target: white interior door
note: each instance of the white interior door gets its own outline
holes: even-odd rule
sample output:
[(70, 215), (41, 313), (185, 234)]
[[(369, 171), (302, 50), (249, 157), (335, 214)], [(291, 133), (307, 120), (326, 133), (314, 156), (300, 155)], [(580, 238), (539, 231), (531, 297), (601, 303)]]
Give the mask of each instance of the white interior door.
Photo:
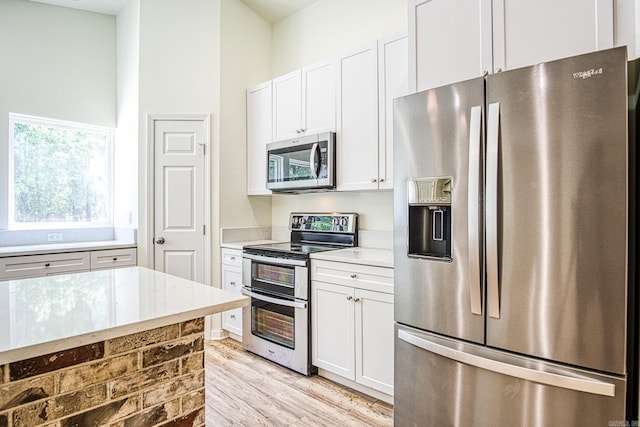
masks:
[(208, 120), (154, 120), (154, 269), (199, 282), (207, 283), (205, 272), (206, 234), (206, 187), (205, 173), (208, 139)]

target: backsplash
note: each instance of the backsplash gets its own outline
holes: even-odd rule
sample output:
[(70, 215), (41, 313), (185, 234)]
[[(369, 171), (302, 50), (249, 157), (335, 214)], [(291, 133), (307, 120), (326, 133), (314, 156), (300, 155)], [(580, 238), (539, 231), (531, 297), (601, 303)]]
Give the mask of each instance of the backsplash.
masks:
[[(234, 227), (232, 228), (222, 228), (220, 231), (220, 240), (221, 244), (232, 242), (267, 240), (272, 239), (272, 227)], [(283, 240), (288, 240), (288, 236), (287, 238)]]

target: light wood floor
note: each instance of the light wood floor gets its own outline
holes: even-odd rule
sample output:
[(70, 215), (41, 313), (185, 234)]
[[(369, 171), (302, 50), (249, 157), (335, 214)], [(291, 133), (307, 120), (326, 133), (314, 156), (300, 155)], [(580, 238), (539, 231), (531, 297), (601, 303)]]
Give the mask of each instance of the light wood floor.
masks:
[(393, 426), (393, 409), (391, 405), (342, 386), (316, 375), (309, 377), (304, 376), (254, 355), (244, 350), (239, 342), (229, 339), (219, 341), (208, 341), (205, 345), (206, 419), (206, 427), (228, 426)]

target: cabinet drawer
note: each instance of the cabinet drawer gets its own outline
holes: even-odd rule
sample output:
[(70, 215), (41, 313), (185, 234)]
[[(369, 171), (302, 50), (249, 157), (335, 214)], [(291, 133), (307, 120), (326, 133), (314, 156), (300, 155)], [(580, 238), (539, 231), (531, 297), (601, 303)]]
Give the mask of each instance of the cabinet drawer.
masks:
[(393, 268), (377, 267), (364, 265), (311, 259), (311, 280), (331, 283), (349, 286), (356, 288), (388, 293), (393, 293)]
[(122, 249), (118, 249), (95, 251), (91, 251), (91, 270), (114, 268), (130, 266), (135, 266), (137, 263), (137, 253), (136, 248), (124, 248)]
[(233, 268), (227, 267), (222, 269), (223, 281), (223, 289), (227, 291), (239, 294), (241, 293), (242, 283), (242, 271), (238, 268)]
[(74, 272), (87, 271), (90, 269), (90, 261), (88, 252), (76, 252), (74, 253), (68, 253), (41, 255), (35, 255), (14, 257), (0, 258), (0, 279), (11, 279), (41, 276)]
[(242, 265), (242, 251), (237, 249), (222, 248), (222, 264), (227, 265), (231, 265), (241, 267)]
[(242, 330), (242, 317), (243, 315), (242, 308), (239, 308), (231, 310), (222, 313), (223, 326), (223, 330), (224, 329), (242, 338), (243, 331)]

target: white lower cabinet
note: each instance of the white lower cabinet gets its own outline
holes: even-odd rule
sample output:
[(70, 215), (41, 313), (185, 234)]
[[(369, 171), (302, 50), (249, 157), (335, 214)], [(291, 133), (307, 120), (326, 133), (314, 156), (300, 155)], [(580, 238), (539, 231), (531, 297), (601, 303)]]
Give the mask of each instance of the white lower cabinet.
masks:
[[(234, 293), (241, 294), (242, 282), (242, 251), (236, 249), (222, 248), (222, 255), (221, 271), (222, 279), (222, 289)], [(242, 308), (230, 310), (222, 313), (222, 328), (232, 334), (230, 337), (240, 341), (242, 337)]]
[(393, 395), (393, 333), (393, 269), (319, 260), (312, 260), (312, 364), (320, 368), (359, 384), (389, 395)]
[(94, 270), (115, 268), (120, 267), (135, 266), (137, 262), (136, 255), (136, 248), (128, 248), (88, 251), (81, 251), (18, 256), (0, 257), (0, 280), (30, 278), (71, 273), (85, 272)]
[(54, 274), (61, 274), (75, 272), (90, 271), (90, 257), (89, 252), (74, 252), (70, 253), (37, 255), (20, 256), (0, 258), (0, 278), (5, 280), (37, 277), (41, 277)]
[(136, 248), (123, 248), (121, 249), (117, 249), (94, 251), (90, 252), (90, 262), (91, 270), (109, 269), (133, 266), (137, 265), (137, 252)]

